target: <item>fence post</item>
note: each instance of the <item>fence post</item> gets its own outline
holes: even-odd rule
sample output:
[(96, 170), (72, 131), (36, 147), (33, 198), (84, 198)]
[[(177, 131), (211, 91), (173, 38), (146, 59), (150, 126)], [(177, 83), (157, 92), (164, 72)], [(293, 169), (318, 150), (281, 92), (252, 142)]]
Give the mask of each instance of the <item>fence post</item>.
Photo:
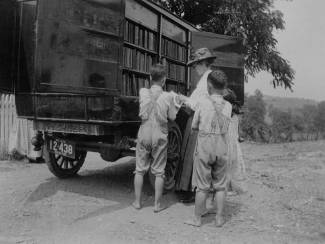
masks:
[(6, 157), (8, 153), (8, 147), (7, 147), (9, 140), (9, 127), (10, 129), (9, 121), (10, 109), (9, 100), (9, 96), (7, 93), (5, 96), (5, 101), (4, 105), (5, 105), (4, 111), (5, 109), (4, 120), (4, 124), (5, 128), (4, 135), (5, 140), (4, 141), (5, 145), (4, 149), (5, 149), (4, 153), (4, 157)]
[(16, 116), (15, 99), (14, 95), (4, 94), (0, 94), (0, 159), (6, 159), (9, 153), (9, 147), (8, 149), (10, 138), (11, 132), (13, 129), (16, 123)]

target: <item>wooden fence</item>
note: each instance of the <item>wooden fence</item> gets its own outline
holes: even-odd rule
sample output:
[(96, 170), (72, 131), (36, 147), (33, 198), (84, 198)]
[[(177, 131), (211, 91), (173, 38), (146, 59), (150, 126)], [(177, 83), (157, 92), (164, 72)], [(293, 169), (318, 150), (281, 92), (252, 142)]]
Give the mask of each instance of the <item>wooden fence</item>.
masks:
[(8, 156), (8, 150), (9, 140), (11, 132), (15, 126), (17, 118), (15, 103), (14, 95), (4, 94), (0, 94), (0, 159), (6, 159)]

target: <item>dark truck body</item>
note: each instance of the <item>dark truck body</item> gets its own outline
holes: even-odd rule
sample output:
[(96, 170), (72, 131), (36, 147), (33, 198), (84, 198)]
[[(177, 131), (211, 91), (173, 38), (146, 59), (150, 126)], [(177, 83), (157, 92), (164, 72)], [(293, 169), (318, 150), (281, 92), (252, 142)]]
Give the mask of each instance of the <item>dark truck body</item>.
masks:
[[(140, 87), (149, 85), (149, 68), (153, 63), (165, 60), (169, 72), (166, 89), (188, 95), (195, 86), (196, 76), (187, 64), (191, 51), (204, 45), (218, 55), (214, 66), (225, 71), (229, 78), (229, 87), (235, 91), (239, 101), (243, 104), (244, 90), (244, 69), (241, 39), (201, 31), (148, 0), (1, 0), (0, 8), (0, 90), (15, 93), (17, 112), (19, 117), (33, 120), (35, 130), (42, 131), (47, 142), (51, 139), (59, 138), (72, 142), (74, 151), (95, 151), (100, 153), (105, 160), (112, 160), (122, 156), (121, 152), (130, 152), (131, 142), (135, 139), (140, 122), (138, 116), (138, 102), (137, 91)], [(176, 121), (181, 140), (187, 117), (185, 112), (181, 110)]]

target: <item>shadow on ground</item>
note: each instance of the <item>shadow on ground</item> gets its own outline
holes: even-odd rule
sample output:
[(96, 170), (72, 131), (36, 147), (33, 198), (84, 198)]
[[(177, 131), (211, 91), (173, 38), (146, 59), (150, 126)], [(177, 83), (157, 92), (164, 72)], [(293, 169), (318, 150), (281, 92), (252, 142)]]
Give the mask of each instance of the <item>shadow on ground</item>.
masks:
[[(134, 199), (133, 184), (133, 172), (135, 168), (134, 160), (123, 161), (122, 163), (114, 163), (111, 165), (102, 169), (88, 170), (81, 171), (80, 174), (72, 178), (66, 179), (61, 179), (54, 177), (49, 178), (38, 186), (29, 196), (26, 203), (34, 203), (52, 197), (59, 192), (73, 193), (82, 196), (91, 197), (99, 200), (96, 205), (99, 204), (99, 208), (93, 211), (84, 214), (74, 219), (75, 222), (107, 214), (129, 207)], [(144, 182), (143, 197), (144, 202), (143, 207), (148, 207), (153, 204), (154, 192), (147, 177)], [(228, 221), (235, 215), (239, 213), (241, 206), (239, 203), (232, 201), (227, 201), (225, 212), (227, 220)], [(164, 195), (164, 199), (169, 207), (170, 207), (178, 202), (177, 196), (173, 192), (169, 192)], [(214, 215), (209, 215), (204, 221), (205, 223), (214, 221)], [(104, 203), (100, 202), (100, 199), (110, 201), (110, 203)], [(73, 198), (72, 197), (71, 202), (81, 201)], [(63, 203), (55, 203), (63, 205), (68, 203), (67, 202)]]
[[(29, 196), (26, 203), (34, 203), (53, 196), (59, 192), (63, 192), (77, 194), (81, 196), (91, 197), (97, 199), (101, 199), (110, 201), (115, 204), (109, 204), (87, 214), (77, 218), (75, 221), (78, 221), (120, 210), (129, 207), (134, 199), (133, 186), (133, 172), (135, 168), (134, 160), (130, 160), (122, 163), (114, 163), (111, 165), (102, 169), (80, 171), (80, 174), (72, 178), (66, 179), (61, 179), (54, 177), (48, 178), (45, 182), (40, 184)], [(153, 198), (154, 192), (147, 177), (144, 183), (143, 195), (144, 201), (144, 207), (148, 206), (153, 203), (145, 200)], [(171, 192), (164, 196), (170, 206), (177, 202), (176, 195)]]

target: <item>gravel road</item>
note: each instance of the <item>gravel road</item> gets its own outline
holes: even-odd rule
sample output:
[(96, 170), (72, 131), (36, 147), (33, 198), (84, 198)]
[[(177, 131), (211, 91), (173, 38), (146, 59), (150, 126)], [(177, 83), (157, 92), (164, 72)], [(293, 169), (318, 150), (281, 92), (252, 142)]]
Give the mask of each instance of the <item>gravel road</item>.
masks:
[(83, 243), (87, 244), (98, 243), (250, 243), (325, 243), (325, 141), (270, 145), (242, 144), (249, 177), (248, 183), (249, 193), (240, 196), (228, 197), (226, 211), (227, 222), (224, 227), (218, 229), (213, 226), (214, 215), (205, 217), (201, 229), (184, 225), (183, 221), (193, 213), (193, 204), (185, 205), (178, 202), (174, 192), (163, 195), (170, 207), (157, 215), (152, 212), (153, 192), (148, 182), (145, 183), (144, 195), (145, 203), (144, 208), (138, 211), (129, 206), (133, 200), (133, 182), (134, 159), (129, 157), (113, 163), (108, 163), (100, 159), (97, 154), (89, 153), (79, 176), (71, 179), (61, 180), (53, 176), (44, 164), (30, 164), (25, 161), (0, 161), (0, 243)]

